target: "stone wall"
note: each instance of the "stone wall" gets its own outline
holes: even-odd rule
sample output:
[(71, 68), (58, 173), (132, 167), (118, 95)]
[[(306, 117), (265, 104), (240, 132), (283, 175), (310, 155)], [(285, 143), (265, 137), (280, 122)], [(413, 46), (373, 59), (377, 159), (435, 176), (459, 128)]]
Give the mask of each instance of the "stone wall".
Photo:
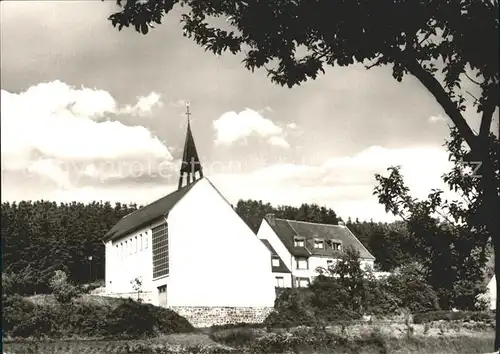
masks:
[(273, 311), (273, 307), (169, 307), (169, 308), (185, 318), (195, 327), (201, 328), (208, 327), (215, 325), (219, 325), (243, 323), (262, 323), (267, 316)]

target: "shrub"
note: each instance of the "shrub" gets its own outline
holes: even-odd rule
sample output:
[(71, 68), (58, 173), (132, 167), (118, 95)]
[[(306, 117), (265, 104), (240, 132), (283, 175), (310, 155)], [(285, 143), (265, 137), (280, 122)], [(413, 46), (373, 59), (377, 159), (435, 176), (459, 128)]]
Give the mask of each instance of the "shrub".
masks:
[(430, 312), (415, 314), (413, 318), (414, 323), (418, 324), (421, 323), (426, 323), (443, 320), (444, 321), (469, 321), (494, 322), (494, 315), (490, 313), (484, 312), (478, 312), (456, 311), (430, 311)]
[(394, 315), (398, 313), (402, 303), (401, 299), (394, 293), (386, 279), (377, 280), (372, 278), (367, 282), (366, 286), (367, 296), (366, 301), (365, 314), (372, 315), (379, 317)]
[(215, 341), (221, 343), (234, 346), (241, 346), (246, 345), (253, 341), (258, 337), (262, 336), (262, 331), (254, 328), (248, 327), (236, 327), (232, 328), (217, 330), (210, 334), (210, 338)]
[(111, 314), (112, 310), (110, 306), (106, 305), (99, 305), (90, 303), (78, 302), (71, 303), (65, 304), (60, 307), (64, 317), (63, 325), (65, 329), (64, 334), (68, 336), (77, 335), (84, 337), (105, 337), (109, 335), (108, 328), (108, 322), (111, 318)]
[(25, 337), (44, 338), (48, 337), (53, 338), (59, 338), (62, 334), (62, 330), (64, 330), (63, 323), (64, 317), (58, 308), (50, 307), (48, 306), (34, 305), (33, 310), (29, 312), (29, 316), (24, 320), (16, 324), (10, 334), (13, 337)]
[(134, 338), (154, 335), (158, 333), (166, 334), (175, 333), (190, 332), (194, 330), (191, 324), (184, 318), (170, 310), (148, 304), (143, 304), (130, 299), (121, 304), (110, 313), (110, 320), (108, 324), (108, 333), (113, 336)]
[(350, 306), (350, 292), (339, 282), (333, 278), (322, 277), (322, 279), (314, 282), (311, 286), (311, 290), (313, 294), (311, 301), (314, 308), (315, 314), (316, 317), (328, 322), (338, 320), (349, 320), (358, 319), (362, 317), (361, 307), (356, 307)]
[(79, 289), (68, 282), (67, 276), (65, 272), (58, 270), (50, 280), (50, 286), (53, 291), (55, 297), (58, 302), (63, 303), (68, 303), (74, 298), (78, 297), (81, 293), (80, 289)]
[(2, 295), (2, 328), (4, 335), (7, 334), (11, 335), (19, 331), (18, 327), (23, 323), (29, 320), (30, 317), (35, 308), (35, 305), (21, 296), (16, 294), (9, 295), (4, 293)]
[(379, 333), (375, 332), (365, 336), (351, 340), (342, 335), (330, 333), (318, 328), (301, 328), (291, 333), (270, 333), (252, 342), (249, 347), (251, 353), (287, 353), (294, 352), (298, 353), (305, 352), (331, 352), (333, 347), (335, 352), (350, 353), (370, 352), (386, 353), (387, 351), (385, 338)]
[(490, 307), (490, 293), (488, 288), (484, 292), (480, 293), (476, 296), (475, 309), (479, 311), (485, 311), (489, 309)]
[(152, 336), (163, 334), (190, 332), (195, 330), (187, 320), (170, 310), (149, 305), (141, 304), (130, 299), (124, 301), (114, 309), (109, 305), (87, 303), (82, 301), (67, 302), (53, 306), (45, 304), (36, 305), (18, 295), (10, 296), (4, 296), (3, 323), (4, 335), (15, 337), (49, 337), (54, 339), (78, 336), (82, 337), (99, 338), (113, 337), (132, 338)]
[(418, 313), (439, 310), (438, 297), (434, 290), (425, 280), (422, 273), (417, 266), (413, 264), (410, 264), (399, 269), (387, 278), (387, 285), (394, 296), (400, 299), (400, 306), (409, 309), (411, 313)]
[(286, 289), (275, 301), (275, 310), (265, 319), (264, 324), (267, 327), (284, 328), (288, 328), (301, 325), (313, 326), (318, 323), (315, 316), (315, 312), (311, 304), (311, 300), (314, 295), (311, 290), (304, 288), (294, 288), (292, 289)]
[(213, 332), (220, 330), (238, 328), (263, 328), (266, 326), (262, 323), (245, 323), (241, 323), (218, 325), (214, 325), (210, 327), (210, 331)]

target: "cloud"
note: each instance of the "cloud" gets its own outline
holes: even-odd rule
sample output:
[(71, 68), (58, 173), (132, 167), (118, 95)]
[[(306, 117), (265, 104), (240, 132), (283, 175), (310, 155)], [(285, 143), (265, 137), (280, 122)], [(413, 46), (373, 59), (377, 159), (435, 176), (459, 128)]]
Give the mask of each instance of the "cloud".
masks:
[(273, 136), (268, 139), (269, 144), (274, 146), (278, 146), (284, 148), (289, 148), (290, 146), (288, 142), (282, 137), (278, 136)]
[(447, 118), (446, 118), (441, 115), (434, 115), (429, 117), (429, 122), (433, 123), (437, 123), (438, 122), (447, 120)]
[[(172, 157), (167, 147), (154, 136), (144, 126), (127, 126), (117, 121), (107, 120), (96, 120), (95, 117), (106, 117), (121, 111), (111, 94), (103, 90), (84, 88), (74, 88), (58, 80), (33, 86), (21, 93), (12, 93), (5, 90), (1, 90), (2, 160), (3, 171), (22, 171), (29, 176), (45, 176), (61, 186), (70, 187), (72, 183), (76, 183), (81, 175), (98, 176), (97, 170), (106, 169), (109, 175), (125, 171), (116, 167), (119, 162), (135, 162), (146, 166), (148, 162), (162, 160), (171, 161)], [(140, 110), (149, 107), (149, 103), (158, 101), (158, 97), (148, 95), (149, 99), (140, 101), (135, 106)]]
[(265, 118), (256, 111), (247, 108), (239, 113), (233, 111), (224, 113), (220, 118), (212, 123), (216, 131), (216, 137), (215, 144), (229, 145), (237, 141), (243, 140), (253, 135), (256, 135), (263, 138), (267, 138), (270, 144), (287, 148), (289, 145), (285, 139), (283, 129), (269, 119)]
[(124, 114), (128, 114), (144, 116), (150, 114), (155, 106), (161, 107), (164, 104), (160, 100), (160, 95), (154, 92), (152, 92), (147, 96), (138, 97), (138, 102), (134, 106), (126, 105), (120, 112)]
[[(231, 174), (220, 174), (214, 177), (223, 194), (234, 204), (239, 198), (268, 201), (276, 205), (284, 204), (297, 206), (303, 203), (314, 203), (329, 206), (345, 219), (350, 216), (358, 217), (362, 220), (395, 220), (393, 216), (386, 213), (383, 207), (372, 193), (376, 182), (374, 177), (376, 173), (387, 175), (386, 169), (391, 166), (401, 165), (405, 183), (410, 189), (411, 195), (418, 198), (426, 198), (433, 188), (439, 188), (445, 191), (444, 196), (451, 199), (459, 197), (448, 190), (441, 177), (451, 166), (444, 149), (431, 147), (415, 147), (392, 149), (374, 146), (350, 156), (340, 156), (331, 158), (318, 165), (311, 164), (304, 160), (293, 163), (284, 163), (261, 167), (253, 172), (245, 175)], [(245, 184), (244, 190), (237, 187)]]
[(297, 128), (297, 124), (293, 122), (287, 124), (287, 128), (288, 128), (292, 130), (298, 129)]

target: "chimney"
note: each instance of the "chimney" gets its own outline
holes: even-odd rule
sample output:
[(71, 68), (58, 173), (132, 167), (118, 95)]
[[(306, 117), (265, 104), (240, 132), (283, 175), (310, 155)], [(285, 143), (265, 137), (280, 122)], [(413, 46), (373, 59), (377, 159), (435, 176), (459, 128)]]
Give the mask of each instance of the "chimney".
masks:
[(339, 221), (338, 224), (340, 226), (345, 227), (345, 223), (343, 221)]
[(271, 226), (275, 226), (276, 222), (275, 224), (275, 217), (274, 213), (268, 213), (267, 215), (266, 213), (266, 218), (268, 222)]

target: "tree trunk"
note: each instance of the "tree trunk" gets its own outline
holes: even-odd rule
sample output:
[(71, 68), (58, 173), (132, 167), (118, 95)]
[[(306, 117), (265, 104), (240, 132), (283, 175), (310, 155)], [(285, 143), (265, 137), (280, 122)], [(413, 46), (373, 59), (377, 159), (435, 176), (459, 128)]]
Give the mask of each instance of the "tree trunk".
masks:
[(495, 338), (494, 351), (500, 350), (500, 335), (499, 331), (500, 315), (500, 297), (498, 296), (500, 289), (500, 282), (497, 274), (500, 274), (500, 257), (496, 255), (500, 255), (500, 246), (499, 237), (495, 237), (493, 241), (494, 249), (495, 272), (496, 284), (496, 289), (497, 297), (496, 295), (495, 318)]
[(495, 346), (494, 350), (497, 351), (500, 349), (500, 334), (499, 330), (500, 318), (500, 281), (499, 280), (500, 270), (500, 198), (498, 190), (498, 183), (492, 163), (487, 155), (483, 154), (483, 164), (480, 178), (483, 191), (483, 199), (484, 207), (482, 211), (484, 214), (487, 228), (491, 238), (494, 250), (494, 265), (496, 281), (496, 310), (495, 318), (496, 322), (495, 329)]

